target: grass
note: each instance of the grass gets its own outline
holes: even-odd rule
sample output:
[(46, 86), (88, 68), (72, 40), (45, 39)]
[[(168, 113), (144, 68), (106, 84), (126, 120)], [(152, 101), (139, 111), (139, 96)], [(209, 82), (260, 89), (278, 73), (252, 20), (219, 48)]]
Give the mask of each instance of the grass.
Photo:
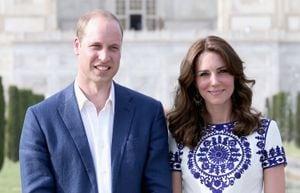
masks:
[(21, 191), (20, 173), (19, 168), (19, 162), (15, 163), (12, 162), (7, 159), (5, 159), (4, 165), (1, 171), (0, 172), (0, 192), (3, 193), (20, 193)]
[(287, 155), (292, 157), (297, 158), (300, 160), (300, 148), (297, 148), (294, 142), (285, 142), (284, 145), (285, 150), (286, 154)]
[[(4, 165), (4, 166), (0, 172), (0, 193), (21, 193), (20, 170), (19, 172), (19, 162), (15, 163), (12, 162), (7, 159), (6, 158)], [(287, 156), (291, 156), (300, 160), (300, 148), (297, 148), (295, 144), (292, 142), (290, 143), (284, 143), (284, 145)], [(287, 193), (295, 193), (297, 188), (298, 190), (299, 182), (295, 185), (289, 184), (287, 188)], [(292, 186), (294, 190), (289, 190)], [(294, 187), (297, 185), (296, 189)]]

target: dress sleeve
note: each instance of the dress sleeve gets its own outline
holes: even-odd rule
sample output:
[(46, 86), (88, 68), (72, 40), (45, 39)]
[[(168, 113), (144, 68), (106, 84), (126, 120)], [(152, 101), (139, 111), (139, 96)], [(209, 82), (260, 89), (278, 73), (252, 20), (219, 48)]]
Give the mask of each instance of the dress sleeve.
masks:
[(169, 133), (169, 154), (171, 170), (176, 171), (181, 171), (181, 157), (183, 153), (182, 149), (182, 145), (177, 143), (173, 137)]
[(272, 120), (271, 120), (268, 128), (266, 134), (264, 152), (262, 158), (262, 165), (263, 169), (264, 169), (277, 166), (283, 164), (287, 164), (286, 156), (285, 153), (279, 129), (276, 122)]

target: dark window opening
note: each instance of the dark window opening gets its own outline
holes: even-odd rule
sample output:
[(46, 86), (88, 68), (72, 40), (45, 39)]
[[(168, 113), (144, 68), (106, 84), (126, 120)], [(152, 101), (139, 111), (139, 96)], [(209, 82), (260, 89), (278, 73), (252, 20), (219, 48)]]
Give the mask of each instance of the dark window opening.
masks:
[(142, 16), (138, 14), (132, 14), (134, 15), (130, 15), (130, 29), (137, 30), (142, 30)]

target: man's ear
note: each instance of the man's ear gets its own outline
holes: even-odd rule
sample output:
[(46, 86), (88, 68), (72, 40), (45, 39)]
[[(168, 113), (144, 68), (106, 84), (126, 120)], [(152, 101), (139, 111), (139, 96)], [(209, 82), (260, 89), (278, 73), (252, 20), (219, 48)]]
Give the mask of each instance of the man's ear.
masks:
[(75, 55), (79, 55), (79, 52), (80, 42), (78, 37), (75, 37), (73, 45), (73, 48)]

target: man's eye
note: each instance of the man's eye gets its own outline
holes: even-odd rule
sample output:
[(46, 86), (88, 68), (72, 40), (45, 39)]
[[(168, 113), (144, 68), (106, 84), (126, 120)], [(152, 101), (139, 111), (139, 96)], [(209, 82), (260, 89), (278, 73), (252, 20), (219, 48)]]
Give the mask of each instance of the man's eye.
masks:
[(112, 49), (110, 50), (115, 51), (119, 51), (121, 49), (119, 47), (115, 46), (110, 48)]
[(101, 45), (99, 44), (91, 44), (90, 47), (95, 48), (101, 48)]

